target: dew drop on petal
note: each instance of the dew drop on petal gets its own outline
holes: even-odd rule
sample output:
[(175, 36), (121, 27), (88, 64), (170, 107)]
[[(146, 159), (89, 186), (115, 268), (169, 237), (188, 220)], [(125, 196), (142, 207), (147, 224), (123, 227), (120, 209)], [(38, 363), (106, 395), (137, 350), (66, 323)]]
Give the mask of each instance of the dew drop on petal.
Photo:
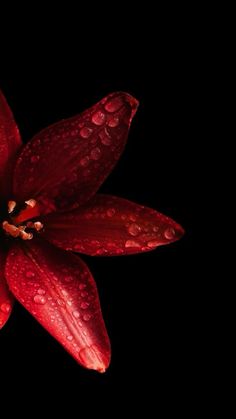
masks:
[(31, 271), (27, 271), (26, 273), (26, 277), (29, 278), (33, 278), (35, 275), (35, 273)]
[(141, 227), (137, 224), (133, 223), (128, 227), (128, 230), (129, 234), (133, 236), (137, 236), (140, 232), (141, 231)]
[(6, 314), (8, 314), (10, 312), (11, 308), (10, 304), (8, 303), (2, 303), (0, 307), (1, 311)]
[(92, 121), (94, 124), (99, 126), (104, 124), (106, 117), (106, 116), (103, 112), (99, 111), (94, 114), (93, 113), (92, 120)]
[(39, 162), (37, 161), (41, 158), (40, 157), (39, 155), (33, 155), (30, 160), (32, 164), (33, 163)]
[(57, 302), (59, 306), (65, 306), (65, 302), (61, 299), (57, 299)]
[(79, 285), (79, 289), (82, 290), (86, 288), (86, 284), (82, 283)]
[(114, 117), (110, 119), (108, 123), (108, 126), (112, 128), (116, 127), (119, 123), (119, 119), (118, 117)]
[(74, 311), (72, 312), (74, 313), (72, 313), (75, 318), (78, 319), (80, 316), (80, 312), (76, 310)]
[(107, 215), (108, 217), (112, 217), (115, 213), (116, 212), (114, 208), (111, 208), (107, 210)]
[(153, 248), (157, 247), (160, 243), (158, 240), (152, 240), (148, 242), (147, 245), (149, 248)]
[(80, 136), (84, 138), (88, 138), (91, 134), (92, 133), (92, 129), (87, 127), (83, 127), (80, 131)]
[(89, 321), (90, 320), (92, 316), (89, 314), (84, 314), (83, 317), (84, 322), (85, 321)]
[(105, 110), (108, 112), (113, 113), (117, 111), (121, 108), (122, 104), (122, 102), (120, 98), (118, 97), (113, 99), (112, 99), (105, 104)]
[(158, 226), (154, 226), (153, 228), (153, 232), (158, 232), (159, 231), (159, 227)]
[(42, 305), (46, 303), (46, 298), (44, 296), (40, 295), (35, 295), (33, 299), (36, 304), (40, 304)]
[(68, 341), (72, 341), (73, 340), (73, 336), (72, 335), (68, 335), (67, 338)]
[(40, 295), (45, 295), (46, 291), (44, 289), (40, 288), (37, 290), (37, 293)]
[(140, 244), (137, 242), (132, 240), (128, 240), (129, 241), (126, 241), (125, 246), (126, 248), (137, 247), (135, 248), (140, 247)]
[(87, 309), (89, 307), (89, 303), (87, 302), (82, 302), (80, 306), (82, 309)]
[(89, 163), (89, 158), (90, 157), (86, 156), (79, 161), (81, 162), (79, 162), (82, 167), (87, 167)]
[(110, 146), (112, 142), (112, 140), (109, 135), (109, 134), (106, 129), (105, 127), (105, 130), (100, 132), (99, 134), (99, 138), (100, 138), (102, 144), (106, 146)]
[(95, 147), (97, 148), (92, 149), (90, 155), (91, 159), (94, 160), (99, 160), (101, 156), (101, 151), (99, 147)]
[(65, 276), (64, 279), (65, 282), (69, 283), (73, 281), (74, 280), (73, 276)]
[(165, 230), (164, 235), (167, 240), (172, 240), (175, 236), (175, 230), (171, 227), (169, 227)]

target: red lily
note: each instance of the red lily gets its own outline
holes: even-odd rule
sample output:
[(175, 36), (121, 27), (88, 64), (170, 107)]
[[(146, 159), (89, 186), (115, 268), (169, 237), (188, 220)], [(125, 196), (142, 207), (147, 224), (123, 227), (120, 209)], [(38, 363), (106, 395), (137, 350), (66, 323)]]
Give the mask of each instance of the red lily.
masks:
[(0, 282), (0, 329), (5, 324), (10, 315), (15, 297), (65, 348), (82, 366), (104, 372), (110, 361), (110, 345), (101, 312), (96, 285), (88, 268), (80, 258), (70, 251), (83, 253), (89, 255), (119, 255), (132, 254), (151, 250), (160, 245), (167, 244), (180, 238), (184, 230), (171, 219), (153, 210), (114, 196), (95, 195), (99, 187), (115, 165), (123, 150), (131, 121), (137, 109), (138, 103), (133, 97), (125, 93), (113, 93), (80, 115), (57, 123), (37, 134), (28, 144), (21, 148), (20, 134), (3, 94), (0, 92)]

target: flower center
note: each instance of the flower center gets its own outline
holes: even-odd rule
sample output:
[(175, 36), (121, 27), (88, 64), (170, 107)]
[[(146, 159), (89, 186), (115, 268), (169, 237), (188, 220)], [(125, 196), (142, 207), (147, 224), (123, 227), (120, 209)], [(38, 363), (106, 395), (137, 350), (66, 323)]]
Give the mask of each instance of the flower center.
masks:
[(2, 228), (7, 236), (10, 236), (14, 238), (20, 238), (24, 240), (31, 240), (33, 237), (33, 233), (34, 231), (38, 232), (43, 228), (43, 224), (39, 221), (29, 221), (40, 215), (39, 205), (37, 203), (34, 199), (28, 199), (21, 208), (18, 208), (15, 201), (8, 201), (8, 215), (7, 220), (2, 221)]

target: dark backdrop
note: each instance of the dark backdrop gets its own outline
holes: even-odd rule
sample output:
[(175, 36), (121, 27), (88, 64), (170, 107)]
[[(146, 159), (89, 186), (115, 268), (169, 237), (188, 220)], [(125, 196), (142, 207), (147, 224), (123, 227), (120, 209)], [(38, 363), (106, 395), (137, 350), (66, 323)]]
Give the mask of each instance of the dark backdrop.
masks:
[[(124, 90), (139, 98), (140, 106), (132, 125), (126, 149), (119, 163), (102, 187), (101, 191), (123, 197), (154, 208), (172, 217), (186, 228), (186, 235), (182, 240), (173, 244), (142, 255), (123, 257), (100, 258), (84, 257), (94, 275), (99, 290), (102, 309), (112, 345), (112, 361), (109, 370), (102, 375), (81, 368), (64, 350), (20, 305), (16, 304), (11, 318), (0, 334), (0, 353), (4, 363), (0, 380), (11, 380), (11, 387), (19, 389), (23, 386), (26, 392), (33, 387), (39, 396), (57, 391), (57, 397), (64, 393), (70, 401), (81, 388), (102, 390), (104, 396), (108, 391), (129, 395), (133, 388), (155, 390), (159, 400), (167, 400), (171, 397), (172, 403), (179, 403), (191, 395), (191, 384), (197, 368), (194, 316), (195, 297), (197, 286), (193, 275), (194, 269), (193, 253), (194, 233), (193, 198), (194, 194), (193, 173), (194, 148), (197, 140), (197, 130), (195, 116), (199, 83), (193, 47), (193, 39), (175, 29), (158, 39), (135, 40), (134, 31), (130, 30), (134, 40), (128, 42), (121, 40), (104, 48), (100, 40), (93, 39), (92, 49), (81, 50), (80, 39), (72, 45), (55, 39), (46, 53), (40, 42), (35, 46), (15, 46), (12, 64), (4, 59), (0, 71), (0, 84), (13, 111), (25, 142), (37, 131), (56, 121), (78, 113), (112, 91)], [(22, 386), (22, 376), (26, 383)], [(38, 383), (43, 381), (43, 388)]]

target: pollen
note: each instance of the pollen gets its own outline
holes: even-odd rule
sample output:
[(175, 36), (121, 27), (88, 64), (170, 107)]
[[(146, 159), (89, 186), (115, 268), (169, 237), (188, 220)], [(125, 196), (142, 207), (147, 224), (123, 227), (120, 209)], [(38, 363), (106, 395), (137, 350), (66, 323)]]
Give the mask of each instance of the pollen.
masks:
[(33, 231), (38, 232), (43, 229), (43, 225), (39, 220), (31, 221), (31, 219), (36, 217), (40, 215), (39, 207), (37, 203), (34, 199), (29, 199), (18, 209), (16, 201), (9, 201), (7, 205), (9, 217), (2, 222), (2, 228), (5, 232), (7, 236), (14, 238), (20, 238), (23, 240), (31, 240), (33, 237)]
[(9, 201), (8, 204), (8, 213), (11, 214), (14, 210), (16, 206), (16, 202), (14, 201)]

